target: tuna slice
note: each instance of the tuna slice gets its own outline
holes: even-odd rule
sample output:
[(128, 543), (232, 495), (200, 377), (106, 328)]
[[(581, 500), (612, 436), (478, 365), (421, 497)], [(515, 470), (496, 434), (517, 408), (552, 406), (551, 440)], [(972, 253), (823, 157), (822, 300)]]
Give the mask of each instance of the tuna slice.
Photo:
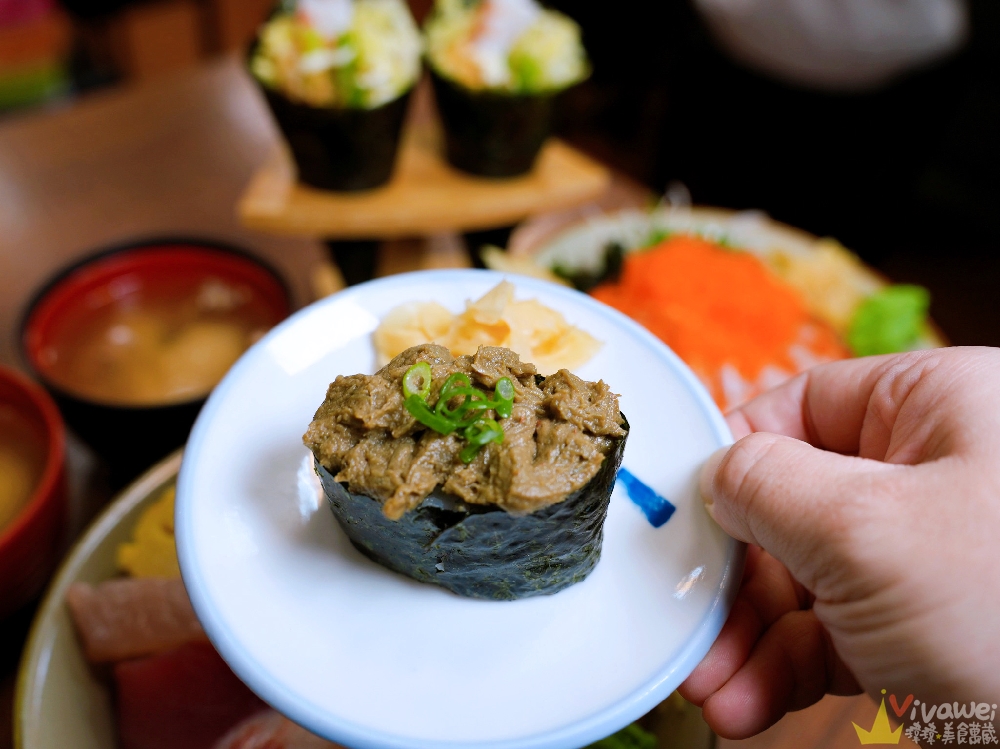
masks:
[(118, 663), (114, 669), (118, 700), (120, 749), (209, 749), (234, 726), (249, 716), (266, 709), (266, 705), (236, 677), (209, 643), (195, 641), (164, 653), (137, 660)]
[(181, 579), (140, 578), (111, 580), (95, 586), (85, 583), (74, 583), (67, 592), (67, 601), (87, 659), (94, 663), (118, 661), (161, 652), (191, 641), (207, 639), (194, 613)]
[(235, 728), (216, 744), (214, 749), (342, 749), (340, 745), (332, 743), (310, 733), (271, 709), (248, 719)]

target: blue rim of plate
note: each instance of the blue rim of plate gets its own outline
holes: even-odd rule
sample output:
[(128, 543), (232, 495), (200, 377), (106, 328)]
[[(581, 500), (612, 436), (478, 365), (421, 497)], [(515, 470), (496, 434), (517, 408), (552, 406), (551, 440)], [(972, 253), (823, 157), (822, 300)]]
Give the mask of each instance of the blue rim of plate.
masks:
[[(188, 557), (188, 543), (194, 528), (186, 499), (191, 490), (191, 472), (185, 468), (200, 450), (210, 421), (232, 385), (250, 365), (251, 356), (245, 354), (213, 391), (191, 431), (177, 485), (175, 533), (182, 576), (192, 603), (207, 635), (225, 661), (248, 687), (276, 710), (313, 733), (355, 749), (459, 749), (470, 745), (466, 742), (414, 739), (374, 730), (328, 714), (298, 697), (289, 689), (270, 678), (267, 671), (230, 633), (212, 602), (200, 570)], [(579, 749), (612, 734), (648, 712), (669, 696), (703, 659), (723, 627), (737, 593), (742, 576), (746, 545), (731, 538), (721, 582), (693, 637), (663, 669), (623, 699), (588, 718), (549, 731), (517, 739), (476, 743), (477, 749)], [(697, 377), (668, 346), (627, 316), (581, 292), (525, 276), (510, 278), (520, 292), (535, 290), (589, 305), (658, 354), (686, 386), (718, 439), (720, 447), (732, 444), (733, 438), (723, 416)], [(512, 275), (486, 270), (453, 270), (419, 271), (374, 280), (354, 286), (301, 309), (274, 328), (250, 350), (261, 347), (319, 307), (361, 295), (371, 288), (412, 287), (416, 277), (428, 283), (439, 282), (499, 282)]]

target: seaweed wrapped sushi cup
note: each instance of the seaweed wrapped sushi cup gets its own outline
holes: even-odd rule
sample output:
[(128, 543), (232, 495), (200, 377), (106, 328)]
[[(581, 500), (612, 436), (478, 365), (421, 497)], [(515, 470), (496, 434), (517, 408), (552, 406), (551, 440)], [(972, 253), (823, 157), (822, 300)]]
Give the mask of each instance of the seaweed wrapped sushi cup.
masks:
[[(454, 358), (441, 346), (426, 345), (407, 350), (374, 375), (336, 379), (305, 437), (325, 494), (338, 523), (358, 550), (383, 566), (421, 582), (436, 584), (464, 597), (510, 600), (555, 593), (586, 578), (600, 559), (604, 523), (630, 427), (605, 383), (587, 383), (563, 370), (545, 379), (507, 350), (481, 347), (476, 355)], [(402, 366), (409, 366), (405, 380), (418, 368), (427, 365), (425, 396), (445, 405), (445, 416), (458, 410), (455, 400), (495, 380), (498, 394), (502, 387), (499, 375), (517, 383), (517, 395), (500, 424), (507, 424), (510, 447), (506, 444), (502, 426), (494, 444), (474, 448), (450, 435), (423, 428), (422, 406), (396, 395)], [(514, 492), (513, 474), (528, 473), (534, 461), (545, 465), (536, 502), (531, 477)], [(474, 386), (448, 395), (449, 383), (464, 375)], [(438, 424), (442, 409), (427, 407), (427, 424)], [(571, 487), (567, 495), (551, 496), (554, 485)], [(422, 489), (411, 491), (414, 474)], [(401, 495), (409, 499), (402, 505), (394, 504)], [(553, 484), (544, 487), (546, 470)]]
[(250, 55), (250, 67), (288, 144), (303, 183), (322, 189), (345, 191), (372, 189), (391, 179), (411, 90), (421, 73), (421, 39), (404, 0), (299, 0), (281, 3), (261, 31)]
[(551, 133), (555, 96), (508, 93), (488, 90), (475, 91), (454, 83), (432, 70), (432, 78), (438, 108), (445, 126), (445, 148), (448, 162), (458, 169), (478, 176), (500, 178), (523, 175), (531, 170), (544, 143)]
[(275, 91), (264, 88), (264, 92), (272, 113), (286, 140), (297, 167), (299, 178), (303, 183), (321, 189), (336, 191), (354, 191), (376, 188), (388, 182), (393, 172), (409, 97), (408, 93), (375, 109), (321, 108), (295, 102)]
[(434, 11), (425, 26), (425, 40), (438, 106), (446, 133), (446, 154), (450, 164), (468, 173), (486, 177), (513, 177), (529, 172), (551, 131), (556, 94), (584, 79), (590, 73), (578, 26), (571, 19), (555, 11), (544, 9), (534, 0), (437, 0)]

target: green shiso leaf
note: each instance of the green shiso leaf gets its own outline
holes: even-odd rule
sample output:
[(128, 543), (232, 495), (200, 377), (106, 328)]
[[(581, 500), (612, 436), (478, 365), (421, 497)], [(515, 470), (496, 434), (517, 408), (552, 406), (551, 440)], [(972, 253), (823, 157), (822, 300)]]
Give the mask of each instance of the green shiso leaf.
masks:
[(856, 356), (864, 356), (893, 353), (909, 350), (918, 340), (926, 325), (930, 299), (929, 293), (925, 288), (914, 285), (893, 285), (880, 290), (863, 302), (856, 311), (847, 334), (847, 342)]
[(615, 734), (590, 745), (587, 749), (657, 749), (658, 742), (655, 736), (641, 728), (636, 724), (631, 724)]

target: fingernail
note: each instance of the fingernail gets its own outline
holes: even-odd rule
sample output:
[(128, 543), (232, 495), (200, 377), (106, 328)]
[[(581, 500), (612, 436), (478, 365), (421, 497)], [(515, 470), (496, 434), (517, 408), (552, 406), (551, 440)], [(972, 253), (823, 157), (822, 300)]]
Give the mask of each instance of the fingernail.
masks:
[(701, 470), (699, 485), (699, 493), (707, 511), (712, 518), (715, 519), (714, 508), (714, 498), (712, 489), (714, 477), (723, 459), (728, 452), (729, 448), (725, 446), (713, 453), (706, 461)]

